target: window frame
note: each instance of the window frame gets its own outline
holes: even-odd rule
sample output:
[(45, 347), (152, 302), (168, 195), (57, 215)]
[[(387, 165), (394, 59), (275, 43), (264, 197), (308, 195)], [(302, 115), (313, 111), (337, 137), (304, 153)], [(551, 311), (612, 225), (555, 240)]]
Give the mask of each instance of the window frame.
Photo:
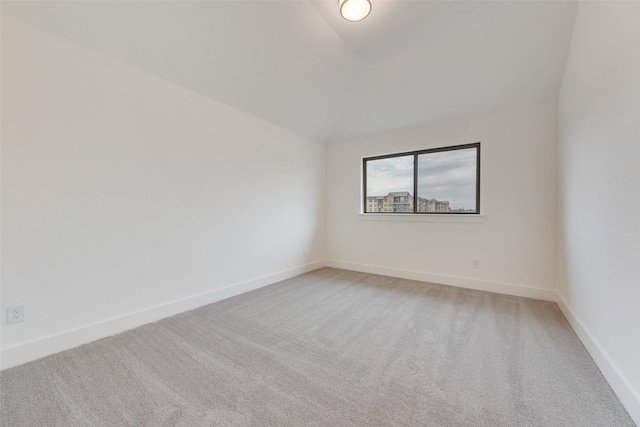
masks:
[[(480, 142), (457, 145), (397, 153), (362, 158), (363, 194), (362, 214), (414, 215), (480, 215), (480, 173), (481, 155)], [(470, 148), (476, 148), (477, 155), (476, 160), (476, 208), (475, 212), (417, 212), (418, 197), (417, 193), (418, 185), (418, 155), (440, 152), (461, 150)], [(386, 159), (398, 157), (413, 156), (413, 212), (367, 212), (367, 161)]]

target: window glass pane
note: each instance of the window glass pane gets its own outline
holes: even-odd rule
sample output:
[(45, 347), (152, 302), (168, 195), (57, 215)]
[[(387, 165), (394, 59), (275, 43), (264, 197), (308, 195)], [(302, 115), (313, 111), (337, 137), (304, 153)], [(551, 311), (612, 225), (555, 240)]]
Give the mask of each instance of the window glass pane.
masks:
[(423, 154), (418, 156), (418, 212), (476, 212), (476, 164), (477, 152), (476, 148), (464, 149)]
[(367, 200), (365, 206), (365, 212), (413, 212), (413, 167), (414, 155), (375, 160), (370, 160), (366, 162), (366, 192)]

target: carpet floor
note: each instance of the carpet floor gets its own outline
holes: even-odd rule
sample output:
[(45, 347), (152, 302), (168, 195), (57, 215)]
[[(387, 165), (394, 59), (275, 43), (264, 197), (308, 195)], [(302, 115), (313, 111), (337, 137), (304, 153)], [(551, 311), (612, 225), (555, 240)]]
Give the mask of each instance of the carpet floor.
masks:
[(325, 268), (1, 372), (1, 426), (461, 426), (633, 426), (634, 424), (555, 303), (341, 270)]

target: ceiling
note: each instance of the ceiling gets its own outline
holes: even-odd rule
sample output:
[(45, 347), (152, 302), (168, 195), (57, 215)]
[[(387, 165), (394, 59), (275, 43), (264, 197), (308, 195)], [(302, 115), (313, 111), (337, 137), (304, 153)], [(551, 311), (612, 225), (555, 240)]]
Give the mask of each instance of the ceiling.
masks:
[(173, 1), (2, 1), (2, 13), (164, 79), (308, 137), (323, 141), (339, 141), (354, 137), (556, 100), (568, 52), (577, 6), (577, 2), (555, 1), (375, 1), (371, 15), (363, 21), (351, 24), (338, 15), (338, 1)]

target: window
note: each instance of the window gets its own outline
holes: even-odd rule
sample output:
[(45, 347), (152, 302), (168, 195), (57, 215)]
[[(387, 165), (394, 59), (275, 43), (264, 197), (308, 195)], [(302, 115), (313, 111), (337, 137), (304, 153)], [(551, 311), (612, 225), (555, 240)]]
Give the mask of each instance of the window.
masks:
[(366, 213), (462, 214), (480, 214), (480, 143), (469, 144), (363, 158), (364, 207)]

